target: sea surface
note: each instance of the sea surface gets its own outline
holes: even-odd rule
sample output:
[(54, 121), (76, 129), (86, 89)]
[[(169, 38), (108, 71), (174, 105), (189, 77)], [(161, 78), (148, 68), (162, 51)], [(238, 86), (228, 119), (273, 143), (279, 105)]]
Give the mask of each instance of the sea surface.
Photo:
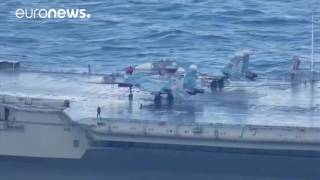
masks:
[[(37, 69), (55, 71), (82, 72), (86, 70), (87, 64), (91, 64), (93, 72), (108, 73), (120, 70), (130, 65), (134, 65), (144, 62), (165, 59), (171, 59), (181, 62), (192, 62), (198, 64), (203, 72), (213, 73), (219, 72), (223, 65), (237, 52), (246, 49), (252, 50), (251, 67), (260, 73), (270, 76), (282, 76), (289, 70), (292, 56), (300, 55), (305, 66), (309, 66), (311, 39), (311, 22), (312, 12), (318, 17), (319, 2), (311, 0), (214, 0), (210, 1), (206, 0), (97, 0), (93, 1), (81, 0), (9, 0), (0, 2), (0, 60), (17, 60), (22, 61), (24, 66), (30, 69)], [(75, 8), (85, 8), (91, 15), (91, 19), (31, 19), (17, 19), (14, 12), (19, 8), (25, 9), (58, 8), (70, 9)], [(316, 36), (320, 28), (319, 24), (315, 23)], [(320, 46), (315, 46), (316, 56)], [(316, 38), (318, 44), (320, 38)]]

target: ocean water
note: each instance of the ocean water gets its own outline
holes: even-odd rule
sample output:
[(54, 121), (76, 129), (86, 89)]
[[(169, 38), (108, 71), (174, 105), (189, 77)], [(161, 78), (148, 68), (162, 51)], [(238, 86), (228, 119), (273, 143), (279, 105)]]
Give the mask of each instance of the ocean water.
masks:
[[(316, 1), (308, 0), (270, 0), (266, 1), (258, 0), (156, 0), (97, 0), (93, 1), (79, 0), (70, 1), (66, 0), (9, 0), (0, 2), (0, 59), (22, 61), (27, 68), (57, 71), (81, 72), (86, 70), (87, 64), (91, 64), (93, 72), (108, 73), (120, 70), (127, 66), (167, 58), (182, 62), (190, 62), (197, 63), (203, 72), (215, 73), (238, 51), (249, 48), (253, 53), (250, 66), (260, 73), (270, 76), (280, 76), (289, 69), (292, 56), (297, 54), (301, 56), (306, 66), (308, 66), (311, 40), (311, 12), (317, 12), (319, 6)], [(91, 15), (91, 19), (67, 19), (51, 20), (35, 19), (31, 20), (15, 18), (15, 11), (19, 8), (66, 8), (85, 8)], [(316, 24), (316, 35), (320, 25)], [(317, 53), (320, 46), (316, 46)]]

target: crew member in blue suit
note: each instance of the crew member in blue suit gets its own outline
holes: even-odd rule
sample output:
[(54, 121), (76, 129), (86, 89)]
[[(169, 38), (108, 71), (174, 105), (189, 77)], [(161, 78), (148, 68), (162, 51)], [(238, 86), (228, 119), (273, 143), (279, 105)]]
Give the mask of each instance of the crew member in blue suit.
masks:
[(97, 108), (97, 119), (100, 119), (101, 117), (101, 107), (99, 105)]

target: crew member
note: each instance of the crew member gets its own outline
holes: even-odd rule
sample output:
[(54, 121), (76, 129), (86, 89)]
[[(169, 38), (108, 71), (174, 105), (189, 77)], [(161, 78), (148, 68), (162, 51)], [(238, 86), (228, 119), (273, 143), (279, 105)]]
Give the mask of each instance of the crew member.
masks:
[(88, 74), (91, 75), (91, 65), (89, 63), (87, 67), (88, 69)]
[(292, 65), (291, 80), (293, 81), (297, 81), (298, 79), (298, 73), (299, 67), (301, 62), (299, 56), (295, 55), (292, 60)]
[(293, 60), (293, 65), (292, 70), (299, 70), (299, 68), (301, 61), (300, 62), (299, 56), (295, 55), (297, 56), (294, 56), (292, 62)]
[(126, 68), (126, 74), (128, 75), (132, 75), (134, 70), (135, 69), (131, 66), (130, 66)]
[(97, 108), (97, 119), (100, 119), (101, 115), (100, 117), (101, 111), (101, 107), (99, 105)]

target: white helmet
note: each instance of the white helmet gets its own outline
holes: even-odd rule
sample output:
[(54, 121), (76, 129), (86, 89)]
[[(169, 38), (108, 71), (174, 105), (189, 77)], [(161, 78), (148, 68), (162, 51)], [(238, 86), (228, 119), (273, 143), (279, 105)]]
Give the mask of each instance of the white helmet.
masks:
[(177, 70), (177, 74), (180, 75), (184, 75), (186, 71), (183, 67), (179, 67)]
[(189, 69), (196, 70), (198, 69), (198, 66), (194, 64), (193, 64), (189, 66)]

